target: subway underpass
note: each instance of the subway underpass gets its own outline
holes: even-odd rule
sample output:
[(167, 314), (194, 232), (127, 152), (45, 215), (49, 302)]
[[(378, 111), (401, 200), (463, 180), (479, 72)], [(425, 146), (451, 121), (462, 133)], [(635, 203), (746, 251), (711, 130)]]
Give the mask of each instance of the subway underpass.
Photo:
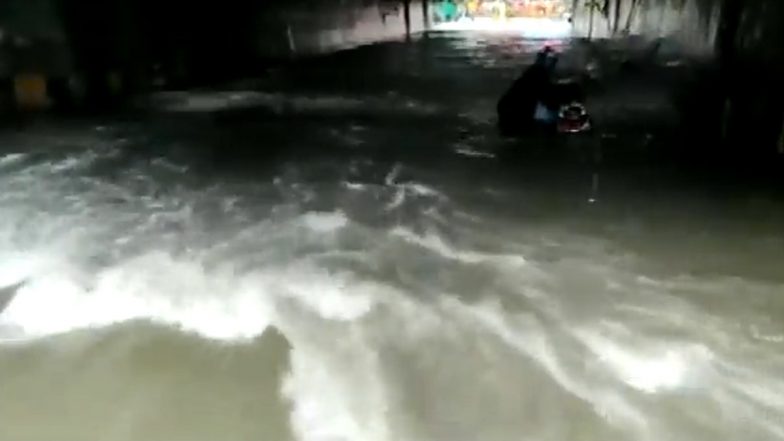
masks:
[(784, 439), (781, 358), (784, 275), (777, 259), (783, 244), (784, 207), (777, 190), (674, 170), (651, 146), (674, 131), (669, 75), (677, 77), (684, 68), (666, 54), (657, 60), (655, 81), (638, 82), (643, 73), (617, 78), (617, 90), (595, 91), (587, 103), (597, 116), (597, 133), (587, 140), (555, 138), (504, 139), (496, 133), (496, 99), (546, 43), (559, 50), (564, 76), (581, 63), (585, 48), (576, 40), (530, 39), (506, 33), (438, 31), (281, 66), (265, 75), (198, 89), (158, 91), (141, 100), (142, 112), (69, 118), (45, 117), (0, 134), (0, 282), (0, 304), (0, 439), (17, 440), (577, 440)]

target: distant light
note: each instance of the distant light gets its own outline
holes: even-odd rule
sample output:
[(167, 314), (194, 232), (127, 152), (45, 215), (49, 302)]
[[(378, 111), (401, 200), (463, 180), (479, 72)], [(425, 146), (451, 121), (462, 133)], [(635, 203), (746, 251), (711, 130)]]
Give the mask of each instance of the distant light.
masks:
[(515, 33), (527, 38), (538, 39), (558, 39), (571, 37), (572, 26), (567, 19), (557, 18), (536, 18), (518, 17), (502, 20), (485, 17), (479, 17), (474, 19), (463, 18), (456, 21), (434, 24), (433, 29), (439, 31), (476, 31), (506, 33)]

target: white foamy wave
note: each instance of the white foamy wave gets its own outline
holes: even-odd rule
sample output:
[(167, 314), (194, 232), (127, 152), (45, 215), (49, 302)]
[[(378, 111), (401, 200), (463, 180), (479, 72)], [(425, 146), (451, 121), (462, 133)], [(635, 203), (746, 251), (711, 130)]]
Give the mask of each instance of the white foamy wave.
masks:
[(358, 334), (333, 343), (326, 342), (320, 347), (309, 345), (295, 349), (292, 355), (292, 370), (283, 387), (283, 392), (292, 402), (292, 422), (299, 439), (310, 441), (385, 441), (391, 439), (387, 415), (382, 411), (389, 401), (382, 378), (377, 375), (381, 369), (378, 358), (372, 347), (368, 347)]
[(10, 286), (22, 283), (36, 273), (42, 268), (49, 264), (47, 259), (32, 253), (12, 252), (0, 253), (0, 287)]
[(549, 376), (570, 393), (592, 404), (597, 413), (635, 434), (634, 439), (649, 440), (649, 428), (646, 415), (632, 404), (629, 398), (620, 394), (609, 385), (600, 383), (587, 383), (585, 378), (577, 374), (563, 361), (564, 349), (556, 347), (552, 340), (552, 333), (546, 330), (542, 321), (530, 315), (511, 315), (504, 313), (498, 302), (488, 302), (471, 306), (446, 298), (443, 303), (446, 308), (463, 318), (494, 334), (506, 344), (533, 360), (548, 372)]
[(442, 198), (446, 197), (440, 192), (433, 188), (423, 184), (415, 182), (409, 182), (405, 183), (399, 184), (400, 187), (409, 192), (415, 195), (420, 196), (435, 197)]
[(439, 191), (432, 187), (422, 183), (413, 181), (400, 181), (400, 176), (403, 170), (402, 164), (395, 164), (385, 177), (384, 182), (387, 187), (399, 188), (418, 196), (428, 196), (444, 198), (446, 197)]
[(390, 170), (385, 177), (385, 184), (389, 186), (395, 185), (398, 178), (401, 172), (402, 168), (401, 164), (395, 164), (391, 170)]
[(750, 331), (753, 338), (758, 340), (763, 341), (770, 343), (775, 343), (780, 344), (784, 343), (784, 335), (782, 334), (771, 335), (767, 334), (763, 334), (757, 326), (753, 325), (750, 327)]
[(343, 185), (346, 189), (354, 191), (361, 191), (367, 188), (367, 184), (351, 182), (347, 181), (343, 183)]
[(0, 157), (0, 167), (4, 167), (16, 164), (26, 159), (28, 155), (21, 153), (15, 153), (11, 154), (8, 154), (4, 156)]
[(580, 338), (596, 356), (598, 360), (614, 373), (623, 382), (640, 391), (648, 393), (656, 393), (689, 389), (696, 386), (697, 379), (707, 380), (706, 376), (711, 373), (705, 367), (711, 364), (712, 353), (703, 346), (669, 344), (659, 350), (652, 350), (653, 344), (641, 344), (636, 347), (622, 347), (618, 344), (593, 332), (581, 332)]
[(404, 205), (406, 201), (410, 199), (417, 200), (428, 200), (444, 201), (449, 200), (444, 194), (432, 187), (418, 182), (398, 182), (400, 171), (400, 167), (396, 165), (388, 174), (385, 179), (385, 185), (394, 192), (391, 199), (386, 203), (385, 210), (390, 211), (399, 208)]
[(177, 261), (162, 253), (152, 253), (88, 275), (75, 268), (49, 268), (49, 272), (32, 276), (18, 291), (16, 296), (0, 318), (1, 323), (20, 329), (29, 338), (65, 333), (80, 329), (102, 327), (133, 320), (147, 320), (173, 326), (214, 339), (246, 339), (262, 334), (271, 319), (272, 307), (265, 289), (269, 286), (264, 276), (233, 277), (230, 273), (208, 273), (198, 263)]
[[(160, 326), (114, 326), (129, 321), (151, 322), (222, 342), (246, 343), (274, 326), (290, 345), (291, 362), (281, 391), (290, 402), (291, 422), (298, 439), (310, 441), (358, 441), (488, 439), (572, 440), (577, 432), (593, 439), (702, 439), (713, 430), (744, 429), (750, 440), (779, 439), (784, 431), (777, 416), (784, 412), (784, 384), (777, 378), (783, 360), (775, 350), (781, 330), (777, 319), (767, 316), (781, 285), (698, 275), (668, 279), (644, 275), (618, 250), (588, 234), (532, 223), (510, 227), (484, 213), (450, 205), (448, 186), (428, 172), (431, 182), (397, 164), (385, 177), (374, 174), (361, 184), (362, 173), (307, 182), (307, 170), (296, 167), (274, 183), (218, 183), (205, 188), (156, 181), (162, 174), (176, 177), (188, 170), (174, 161), (155, 160), (123, 169), (116, 180), (77, 175), (91, 158), (43, 161), (0, 177), (7, 190), (0, 195), (0, 286), (20, 286), (0, 318), (0, 341), (33, 347), (27, 340), (92, 328), (114, 327), (112, 334), (154, 335)], [(347, 190), (350, 207), (330, 203), (335, 188)], [(356, 225), (364, 213), (385, 218), (380, 227)], [(82, 333), (48, 346), (68, 351), (63, 341), (82, 341)], [(737, 300), (737, 291), (762, 310), (762, 314)], [(247, 346), (221, 344), (227, 356)], [(490, 187), (488, 194), (512, 194), (515, 189)]]
[(387, 203), (386, 207), (385, 207), (387, 211), (395, 209), (401, 207), (404, 203), (406, 199), (406, 192), (404, 188), (398, 187), (395, 192), (392, 199)]
[(477, 158), (483, 158), (492, 159), (497, 156), (491, 153), (476, 150), (466, 147), (459, 147), (455, 149), (456, 153), (463, 156)]
[(262, 334), (269, 324), (275, 320), (277, 302), (286, 299), (295, 301), (299, 308), (310, 311), (325, 320), (350, 321), (358, 319), (373, 310), (376, 301), (372, 293), (379, 289), (363, 281), (354, 279), (345, 273), (331, 273), (306, 260), (292, 262), (285, 267), (272, 265), (238, 273), (231, 265), (209, 271), (198, 260), (177, 259), (166, 253), (156, 252), (143, 255), (94, 272), (65, 265), (37, 266), (38, 274), (30, 274), (0, 318), (0, 325), (16, 330), (31, 339), (83, 329), (105, 327), (133, 320), (145, 320), (174, 327), (212, 339), (233, 341), (250, 339)]
[(522, 255), (510, 254), (494, 254), (471, 251), (464, 251), (458, 250), (449, 245), (437, 234), (430, 232), (424, 235), (417, 234), (411, 230), (404, 227), (395, 227), (390, 232), (391, 236), (396, 236), (408, 242), (425, 248), (447, 259), (460, 261), (466, 263), (473, 264), (491, 261), (498, 263), (503, 263), (511, 265), (526, 265), (526, 260)]
[(319, 233), (332, 232), (338, 230), (344, 227), (348, 224), (348, 219), (344, 213), (339, 211), (334, 212), (310, 212), (305, 214), (302, 218), (303, 225), (312, 230)]
[(372, 293), (379, 290), (373, 284), (355, 279), (344, 273), (340, 274), (331, 273), (326, 270), (307, 266), (296, 266), (291, 270), (279, 273), (276, 291), (280, 296), (296, 300), (300, 306), (316, 313), (318, 317), (330, 320), (343, 321), (350, 321), (358, 319), (367, 314), (374, 308), (376, 301)]

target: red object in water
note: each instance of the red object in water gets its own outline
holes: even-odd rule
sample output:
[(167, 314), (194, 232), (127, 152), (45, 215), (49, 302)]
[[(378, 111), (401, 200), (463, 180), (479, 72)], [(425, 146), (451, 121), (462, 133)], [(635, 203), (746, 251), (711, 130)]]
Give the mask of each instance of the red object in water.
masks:
[(582, 104), (578, 103), (573, 103), (571, 104), (562, 106), (559, 112), (556, 126), (558, 133), (583, 133), (591, 130), (592, 126), (590, 117)]

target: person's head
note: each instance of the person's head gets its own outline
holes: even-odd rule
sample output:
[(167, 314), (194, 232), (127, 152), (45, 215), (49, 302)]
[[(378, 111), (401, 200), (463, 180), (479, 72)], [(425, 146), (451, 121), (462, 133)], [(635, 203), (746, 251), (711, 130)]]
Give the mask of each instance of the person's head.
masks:
[(535, 64), (539, 65), (543, 67), (549, 72), (551, 72), (555, 69), (558, 59), (556, 52), (549, 46), (545, 46), (544, 48), (537, 53)]

